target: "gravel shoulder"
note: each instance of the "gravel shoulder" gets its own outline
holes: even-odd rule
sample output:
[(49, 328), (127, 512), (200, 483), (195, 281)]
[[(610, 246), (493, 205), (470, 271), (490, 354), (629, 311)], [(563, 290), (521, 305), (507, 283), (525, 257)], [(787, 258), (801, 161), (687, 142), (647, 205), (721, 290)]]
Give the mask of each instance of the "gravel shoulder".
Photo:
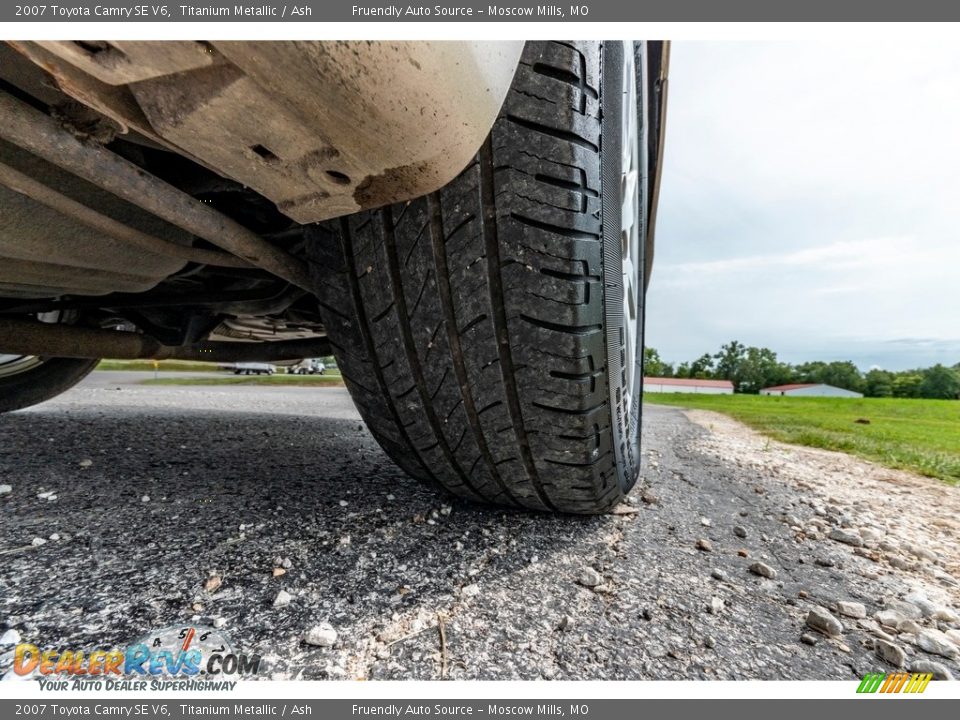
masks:
[[(647, 406), (642, 482), (616, 514), (593, 518), (557, 517), (491, 509), (441, 496), (403, 476), (374, 444), (342, 389), (152, 387), (86, 384), (39, 408), (0, 418), (0, 519), (0, 628), (44, 647), (98, 647), (129, 642), (151, 629), (187, 622), (220, 625), (236, 647), (268, 659), (267, 679), (855, 679), (902, 665), (958, 675), (957, 489), (841, 456), (775, 444), (720, 416)], [(0, 673), (10, 667), (12, 645), (0, 646)]]

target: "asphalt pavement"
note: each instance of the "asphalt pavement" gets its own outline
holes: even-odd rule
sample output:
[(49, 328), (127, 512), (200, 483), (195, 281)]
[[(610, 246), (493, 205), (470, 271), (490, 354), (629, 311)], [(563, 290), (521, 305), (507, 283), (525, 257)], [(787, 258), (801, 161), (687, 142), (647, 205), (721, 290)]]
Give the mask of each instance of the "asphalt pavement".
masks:
[[(616, 515), (582, 518), (504, 511), (446, 497), (406, 477), (382, 452), (363, 426), (344, 388), (138, 386), (135, 373), (98, 373), (59, 399), (0, 418), (0, 483), (10, 487), (0, 498), (0, 626), (41, 647), (97, 648), (128, 643), (152, 630), (186, 623), (219, 627), (237, 649), (265, 657), (263, 678), (350, 679), (859, 679), (865, 672), (892, 670), (874, 653), (875, 634), (846, 618), (840, 636), (805, 625), (810, 609), (846, 601), (865, 603), (870, 614), (900, 589), (890, 575), (864, 576), (869, 561), (841, 543), (802, 543), (784, 517), (805, 507), (795, 488), (698, 450), (706, 431), (674, 408), (646, 407), (642, 482)], [(933, 660), (957, 674), (956, 660), (912, 651), (908, 661)], [(11, 648), (0, 647), (0, 674), (12, 664)]]

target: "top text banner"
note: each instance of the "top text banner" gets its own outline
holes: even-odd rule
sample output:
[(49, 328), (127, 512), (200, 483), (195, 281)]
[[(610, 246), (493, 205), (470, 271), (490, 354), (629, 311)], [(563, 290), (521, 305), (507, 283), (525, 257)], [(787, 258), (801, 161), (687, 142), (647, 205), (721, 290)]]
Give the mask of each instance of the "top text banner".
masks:
[(808, 0), (801, 2), (787, 0), (590, 0), (581, 4), (540, 4), (510, 0), (498, 4), (460, 0), (462, 4), (360, 4), (338, 0), (306, 0), (296, 3), (240, 4), (211, 2), (202, 4), (148, 4), (87, 0), (66, 0), (61, 4), (40, 2), (4, 4), (0, 8), (0, 22), (310, 22), (685, 22), (790, 22), (951, 21), (960, 19), (960, 4), (931, 0)]

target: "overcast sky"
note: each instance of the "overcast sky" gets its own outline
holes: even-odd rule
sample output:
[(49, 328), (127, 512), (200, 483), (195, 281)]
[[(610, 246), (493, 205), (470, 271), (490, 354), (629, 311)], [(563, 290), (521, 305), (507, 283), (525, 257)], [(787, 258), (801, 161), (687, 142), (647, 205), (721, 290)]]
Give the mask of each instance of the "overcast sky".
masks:
[(960, 48), (932, 43), (682, 43), (672, 45), (665, 164), (658, 222), (656, 258), (648, 300), (647, 344), (657, 348), (664, 359), (675, 362), (693, 359), (731, 339), (772, 348), (786, 361), (850, 359), (865, 369), (875, 365), (892, 369), (960, 362)]

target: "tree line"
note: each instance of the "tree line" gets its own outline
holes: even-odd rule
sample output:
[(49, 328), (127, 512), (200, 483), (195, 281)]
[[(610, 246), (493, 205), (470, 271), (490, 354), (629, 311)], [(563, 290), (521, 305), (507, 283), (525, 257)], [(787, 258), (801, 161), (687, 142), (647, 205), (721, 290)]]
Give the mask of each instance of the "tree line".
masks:
[(938, 364), (931, 367), (900, 371), (872, 369), (864, 373), (851, 361), (813, 361), (795, 365), (778, 360), (776, 353), (768, 348), (749, 347), (735, 340), (724, 344), (716, 354), (704, 354), (695, 360), (674, 365), (663, 360), (655, 348), (646, 347), (644, 355), (645, 374), (650, 377), (665, 377), (730, 380), (738, 393), (755, 394), (765, 387), (797, 383), (823, 383), (861, 393), (869, 397), (883, 397), (953, 399), (960, 397), (960, 362), (951, 367)]

